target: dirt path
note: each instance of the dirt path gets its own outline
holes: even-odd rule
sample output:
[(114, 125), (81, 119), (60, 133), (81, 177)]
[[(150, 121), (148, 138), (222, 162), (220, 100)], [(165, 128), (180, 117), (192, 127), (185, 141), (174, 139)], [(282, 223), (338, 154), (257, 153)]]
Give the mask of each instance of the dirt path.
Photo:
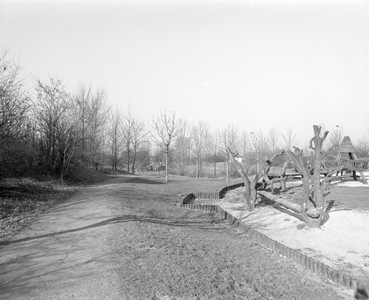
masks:
[(64, 203), (57, 206), (51, 211), (44, 215), (29, 228), (17, 236), (10, 244), (1, 249), (0, 268), (1, 295), (2, 299), (64, 299), (68, 297), (74, 297), (78, 299), (105, 299), (117, 293), (115, 287), (117, 280), (114, 270), (114, 256), (109, 247), (108, 240), (111, 228), (109, 220), (121, 214), (110, 209), (109, 204), (109, 199), (112, 195), (110, 189), (103, 189), (100, 185), (82, 189), (74, 196)]
[(16, 236), (6, 245), (0, 246), (0, 299), (345, 299), (347, 293), (313, 275), (306, 272), (283, 258), (277, 258), (268, 251), (251, 241), (245, 236), (221, 222), (214, 216), (175, 207), (171, 204), (179, 193), (169, 189), (170, 185), (161, 184), (146, 178), (121, 177), (111, 179), (99, 185), (84, 188), (62, 204), (56, 206), (27, 229)]

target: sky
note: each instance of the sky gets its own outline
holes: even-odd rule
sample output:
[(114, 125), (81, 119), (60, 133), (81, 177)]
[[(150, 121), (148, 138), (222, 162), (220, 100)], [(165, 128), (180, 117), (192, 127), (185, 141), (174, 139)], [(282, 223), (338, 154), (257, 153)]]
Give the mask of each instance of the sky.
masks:
[(327, 130), (341, 129), (354, 142), (368, 134), (369, 118), (369, 2), (364, 0), (330, 1), (325, 0), (223, 1), (157, 1), (142, 0), (132, 1), (14, 1), (0, 0), (0, 47), (10, 49), (11, 54), (22, 65), (22, 75), (32, 87), (34, 77), (46, 81), (49, 75), (62, 78), (72, 94), (82, 84), (106, 89), (110, 105), (117, 106), (125, 113), (129, 110), (141, 120), (148, 120), (165, 109), (190, 122), (206, 121), (212, 130), (221, 130), (230, 124), (242, 131), (267, 133), (273, 127), (283, 134), (291, 128), (296, 135), (295, 144), (302, 147), (313, 137), (313, 124), (320, 125)]

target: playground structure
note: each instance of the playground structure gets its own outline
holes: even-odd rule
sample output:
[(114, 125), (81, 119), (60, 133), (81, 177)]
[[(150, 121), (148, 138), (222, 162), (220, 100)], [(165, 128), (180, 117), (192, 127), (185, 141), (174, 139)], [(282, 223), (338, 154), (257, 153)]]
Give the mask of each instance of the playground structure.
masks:
[[(351, 141), (349, 136), (345, 136), (339, 147), (338, 151), (339, 153), (336, 159), (324, 159), (322, 162), (321, 173), (325, 175), (330, 173), (335, 170), (337, 171), (334, 178), (339, 179), (349, 178), (353, 177), (356, 182), (358, 179), (357, 173), (361, 174), (360, 175), (361, 183), (368, 184), (365, 176), (364, 171), (368, 169), (369, 165), (369, 159), (358, 159), (355, 152), (355, 149)], [(341, 172), (341, 176), (337, 175)]]
[[(351, 178), (358, 182), (358, 172), (360, 175), (360, 181), (364, 184), (368, 184), (364, 171), (369, 169), (369, 158), (362, 159), (358, 159), (353, 145), (349, 136), (345, 136), (339, 146), (337, 158), (332, 159), (328, 159), (327, 156), (322, 160), (320, 173), (325, 176), (331, 176), (331, 179), (341, 180)], [(288, 159), (282, 167), (276, 167), (269, 165), (263, 169), (263, 181), (271, 186), (271, 189), (274, 190), (274, 183), (280, 183), (280, 191), (286, 190), (286, 181), (291, 178), (298, 177), (302, 177), (303, 175), (294, 169), (289, 169), (287, 168), (290, 162)], [(313, 161), (306, 160), (311, 174), (313, 173)], [(332, 177), (332, 173), (336, 173), (336, 175)]]

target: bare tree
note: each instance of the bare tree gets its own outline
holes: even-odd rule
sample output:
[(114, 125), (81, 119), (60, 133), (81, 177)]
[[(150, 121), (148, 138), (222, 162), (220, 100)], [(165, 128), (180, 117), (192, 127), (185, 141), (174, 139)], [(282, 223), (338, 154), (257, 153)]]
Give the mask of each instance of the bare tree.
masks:
[(29, 111), (30, 103), (29, 98), (23, 90), (23, 83), (19, 76), (19, 72), (20, 68), (18, 64), (14, 62), (14, 59), (10, 58), (7, 50), (0, 51), (0, 162), (2, 173), (5, 174), (19, 169), (23, 169), (22, 166), (26, 167), (27, 163), (27, 158), (31, 153), (28, 141), (29, 137), (26, 133), (27, 126), (29, 125)]
[[(314, 155), (312, 164), (310, 167), (302, 156), (302, 152), (299, 148), (295, 147), (295, 153), (289, 150), (287, 153), (293, 161), (296, 167), (301, 174), (303, 174), (303, 193), (302, 198), (298, 212), (309, 227), (320, 227), (325, 213), (325, 200), (324, 196), (329, 192), (330, 182), (332, 179), (332, 175), (342, 169), (342, 165), (333, 166), (329, 171), (325, 178), (321, 180), (321, 176), (322, 161), (324, 157), (322, 152), (323, 144), (329, 132), (327, 130), (321, 137), (321, 127), (317, 125), (313, 125), (314, 135), (311, 139), (309, 148), (313, 151)], [(314, 207), (309, 209), (308, 207), (308, 203), (312, 203)]]
[(209, 145), (209, 152), (211, 161), (213, 164), (213, 174), (215, 179), (217, 176), (217, 162), (221, 162), (222, 160), (221, 156), (220, 155), (220, 149), (219, 145), (218, 138), (220, 135), (220, 133), (210, 134)]
[(286, 151), (291, 149), (294, 143), (296, 135), (293, 131), (294, 131), (293, 127), (291, 126), (286, 129), (285, 134), (282, 134), (282, 137), (285, 143), (285, 147)]
[(230, 157), (230, 152), (236, 152), (237, 148), (238, 133), (238, 129), (232, 125), (228, 124), (226, 128), (225, 128), (219, 133), (218, 140), (221, 146), (224, 153), (225, 159), (226, 178), (226, 182), (229, 182), (230, 167), (229, 163)]
[(165, 110), (161, 111), (160, 115), (154, 116), (149, 124), (153, 130), (151, 134), (152, 138), (157, 144), (161, 146), (165, 154), (165, 170), (166, 182), (168, 182), (168, 161), (169, 153), (171, 149), (171, 145), (174, 138), (179, 134), (181, 126), (181, 120), (176, 118), (175, 112), (171, 112), (167, 113)]
[(175, 145), (176, 153), (177, 156), (180, 163), (180, 175), (183, 176), (185, 175), (185, 169), (186, 161), (189, 156), (188, 154), (188, 150), (191, 144), (190, 141), (190, 137), (189, 137), (187, 132), (188, 128), (187, 123), (186, 121), (183, 121), (179, 130), (179, 133), (177, 137)]
[(41, 156), (43, 159), (43, 164), (45, 168), (45, 172), (53, 171), (57, 171), (57, 165), (59, 150), (58, 138), (59, 140), (64, 129), (62, 127), (64, 118), (71, 106), (70, 96), (63, 85), (60, 79), (56, 79), (49, 77), (50, 83), (48, 84), (37, 80), (36, 93), (37, 91), (37, 101), (33, 107), (35, 116), (37, 120), (40, 137), (40, 144)]
[(34, 104), (34, 114), (37, 124), (37, 129), (39, 133), (40, 155), (46, 172), (55, 172), (60, 174), (60, 180), (63, 185), (64, 181), (63, 178), (67, 173), (75, 152), (77, 146), (81, 140), (78, 129), (78, 124), (73, 113), (75, 109), (72, 98), (66, 89), (61, 80), (50, 77), (49, 83), (45, 83), (40, 80), (37, 80), (36, 90), (37, 94), (37, 100)]
[(240, 137), (240, 148), (243, 158), (243, 166), (245, 170), (248, 169), (249, 165), (248, 152), (250, 149), (250, 140), (249, 133), (245, 130), (243, 130)]
[(132, 147), (132, 165), (131, 169), (133, 174), (135, 173), (136, 167), (136, 163), (138, 158), (138, 154), (141, 149), (147, 142), (146, 138), (147, 134), (144, 122), (137, 119), (138, 118), (132, 117), (133, 118), (132, 125), (132, 143), (131, 141)]
[(30, 106), (29, 99), (23, 91), (22, 92), (23, 83), (21, 79), (19, 79), (19, 73), (20, 67), (12, 59), (8, 59), (8, 51), (5, 50), (0, 57), (0, 135), (2, 138), (9, 137), (20, 137), (23, 127), (29, 106)]
[(91, 84), (87, 86), (83, 85), (79, 86), (75, 95), (73, 98), (74, 107), (74, 115), (78, 125), (78, 131), (81, 138), (81, 142), (76, 150), (76, 154), (84, 167), (93, 167), (97, 169), (100, 164), (105, 163), (105, 157), (110, 156), (110, 145), (108, 145), (109, 135), (108, 129), (110, 113), (110, 107), (107, 102), (106, 92), (102, 89), (93, 90)]
[(150, 165), (151, 159), (150, 150), (151, 148), (150, 141), (145, 139), (141, 146), (138, 150), (137, 152), (136, 159), (136, 163), (137, 167), (136, 168), (142, 171), (144, 171), (146, 167)]
[(125, 160), (128, 172), (135, 173), (135, 167), (137, 158), (137, 154), (141, 146), (145, 143), (146, 139), (146, 131), (144, 122), (139, 120), (133, 115), (129, 108), (128, 115), (124, 117), (123, 126), (123, 130), (122, 134), (124, 146), (124, 150)]
[(128, 115), (124, 118), (122, 131), (122, 135), (124, 147), (125, 166), (126, 165), (127, 167), (127, 172), (131, 171), (130, 167), (131, 165), (131, 157), (132, 147), (133, 135), (134, 119), (129, 109)]
[(64, 184), (64, 178), (67, 174), (70, 166), (75, 155), (75, 151), (78, 145), (82, 141), (82, 137), (79, 135), (80, 133), (78, 130), (78, 125), (76, 121), (73, 117), (72, 110), (75, 108), (71, 106), (67, 113), (63, 117), (60, 124), (57, 128), (58, 133), (57, 133), (59, 148), (59, 166), (60, 178), (61, 184)]
[(80, 158), (82, 163), (86, 167), (88, 167), (90, 159), (88, 159), (87, 147), (88, 139), (90, 138), (90, 134), (89, 130), (91, 126), (90, 126), (89, 122), (92, 118), (89, 116), (92, 97), (93, 93), (91, 85), (87, 86), (83, 85), (80, 85), (73, 99), (74, 101), (75, 111), (74, 111), (81, 137), (81, 145), (80, 149), (77, 149)]
[(103, 148), (105, 147), (104, 142), (106, 141), (105, 137), (107, 128), (107, 121), (110, 109), (110, 107), (107, 102), (107, 98), (105, 90), (101, 89), (97, 89), (91, 98), (91, 101), (89, 106), (88, 119), (88, 126), (89, 136), (87, 148), (88, 148), (89, 156), (93, 166), (96, 170), (101, 165), (103, 157)]
[(357, 144), (355, 146), (356, 153), (359, 158), (368, 158), (369, 156), (369, 141), (367, 137), (365, 137), (355, 143)]
[(275, 153), (277, 150), (278, 146), (278, 142), (280, 134), (275, 127), (274, 127), (270, 129), (268, 135), (269, 140), (271, 149), (270, 149), (272, 153)]
[(198, 178), (202, 177), (202, 166), (205, 153), (209, 145), (209, 136), (210, 136), (208, 124), (202, 121), (198, 121), (198, 123), (192, 126), (191, 133), (191, 138), (192, 142), (193, 150), (196, 156), (197, 161), (196, 174), (196, 178)]
[(160, 175), (160, 171), (163, 169), (165, 169), (165, 167), (163, 167), (163, 157), (165, 156), (163, 148), (158, 144), (156, 142), (156, 147), (153, 154), (153, 161), (155, 165), (156, 170), (158, 175)]
[(343, 128), (337, 125), (336, 125), (334, 129), (330, 132), (329, 139), (327, 145), (330, 150), (333, 154), (338, 154), (338, 150), (341, 142), (343, 139)]
[(121, 134), (122, 132), (122, 127), (123, 117), (119, 109), (117, 108), (116, 107), (115, 111), (110, 113), (110, 119), (109, 117), (110, 125), (109, 131), (110, 143), (109, 141), (111, 152), (111, 165), (113, 170), (117, 170), (119, 165), (119, 156), (122, 144)]
[(267, 156), (269, 154), (270, 150), (269, 148), (268, 137), (264, 135), (262, 131), (252, 131), (254, 132), (250, 132), (250, 144), (253, 156), (256, 162), (256, 169), (258, 173), (260, 173), (261, 161), (263, 161), (263, 158)]

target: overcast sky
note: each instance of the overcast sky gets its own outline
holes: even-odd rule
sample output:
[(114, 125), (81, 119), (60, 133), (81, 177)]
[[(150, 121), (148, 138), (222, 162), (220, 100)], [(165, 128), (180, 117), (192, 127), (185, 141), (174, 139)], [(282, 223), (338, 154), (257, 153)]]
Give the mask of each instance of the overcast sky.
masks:
[(146, 120), (166, 109), (189, 121), (206, 120), (213, 129), (222, 129), (229, 123), (247, 132), (262, 130), (265, 134), (272, 126), (283, 132), (293, 126), (298, 146), (304, 146), (313, 135), (312, 124), (319, 124), (330, 130), (339, 125), (354, 142), (368, 133), (369, 123), (369, 62), (369, 1), (314, 1), (308, 0), (272, 1), (33, 1), (0, 1), (0, 45), (10, 49), (12, 54), (23, 65), (22, 76), (46, 79), (49, 74), (64, 78), (70, 92), (74, 92), (80, 82), (107, 89), (110, 104), (119, 105), (124, 113), (129, 107), (137, 117)]

